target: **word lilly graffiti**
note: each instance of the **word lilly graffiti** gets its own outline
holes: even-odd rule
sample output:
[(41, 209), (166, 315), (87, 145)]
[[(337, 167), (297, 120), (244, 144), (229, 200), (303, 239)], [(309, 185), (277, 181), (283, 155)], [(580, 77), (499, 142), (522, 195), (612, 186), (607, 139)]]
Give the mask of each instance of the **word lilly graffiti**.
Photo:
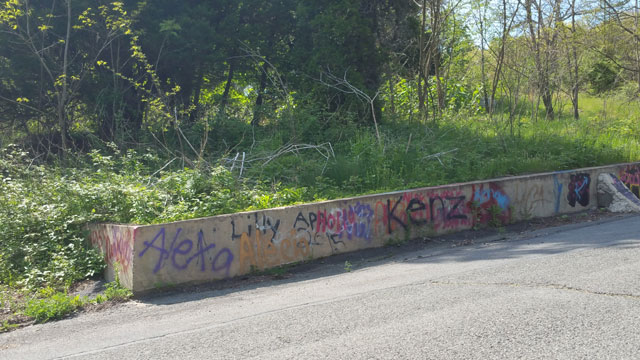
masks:
[(155, 275), (167, 262), (173, 269), (180, 270), (184, 270), (193, 264), (199, 266), (200, 272), (210, 271), (216, 273), (224, 273), (225, 277), (229, 276), (229, 273), (234, 257), (233, 253), (227, 248), (216, 249), (215, 243), (208, 244), (205, 240), (204, 232), (199, 230), (197, 242), (187, 238), (181, 239), (182, 228), (178, 228), (169, 243), (167, 240), (166, 231), (163, 226), (158, 232), (152, 240), (143, 242), (145, 247), (138, 255), (138, 257), (151, 256), (155, 255), (157, 258), (153, 272)]

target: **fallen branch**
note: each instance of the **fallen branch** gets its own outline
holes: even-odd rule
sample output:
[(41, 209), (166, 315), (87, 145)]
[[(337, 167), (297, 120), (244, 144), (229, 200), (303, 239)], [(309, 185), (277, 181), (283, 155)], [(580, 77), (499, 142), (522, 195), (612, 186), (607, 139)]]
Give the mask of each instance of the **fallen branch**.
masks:
[[(299, 152), (303, 150), (314, 149), (326, 160), (321, 174), (323, 175), (330, 158), (335, 158), (335, 154), (333, 149), (331, 143), (327, 142), (319, 145), (305, 144), (287, 144), (279, 148), (275, 151), (267, 155), (253, 157), (247, 156), (243, 151), (242, 155), (243, 159), (241, 165), (242, 166), (240, 176), (245, 168), (256, 162), (262, 162), (261, 167), (264, 167), (274, 160), (283, 155), (294, 152), (299, 156)], [(240, 154), (240, 152), (237, 152), (234, 158), (223, 158), (222, 160), (228, 163), (231, 163), (231, 172), (234, 168)]]
[(459, 150), (460, 149), (456, 148), (451, 150), (437, 153), (425, 156), (420, 159), (421, 160), (425, 160), (433, 158), (436, 158), (440, 163), (443, 167), (445, 166), (442, 161), (441, 162), (440, 156), (445, 155), (450, 153), (455, 152)]

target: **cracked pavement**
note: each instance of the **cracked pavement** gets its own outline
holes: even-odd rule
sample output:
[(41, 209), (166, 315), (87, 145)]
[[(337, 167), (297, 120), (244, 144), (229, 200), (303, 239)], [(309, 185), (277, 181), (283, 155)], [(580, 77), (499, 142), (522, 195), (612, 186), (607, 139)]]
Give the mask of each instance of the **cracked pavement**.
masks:
[(585, 223), (518, 234), (505, 239), (479, 239), (467, 246), (452, 246), (452, 242), (436, 243), (414, 251), (367, 259), (356, 253), (342, 256), (354, 264), (348, 273), (343, 263), (332, 261), (298, 272), (283, 280), (241, 283), (222, 289), (160, 295), (123, 304), (102, 312), (80, 314), (73, 318), (53, 323), (37, 325), (0, 335), (0, 359), (119, 359), (123, 358), (146, 359), (202, 358), (217, 359), (249, 358), (264, 359), (293, 359), (308, 358), (367, 359), (568, 358), (640, 358), (640, 217), (636, 215), (593, 223)]

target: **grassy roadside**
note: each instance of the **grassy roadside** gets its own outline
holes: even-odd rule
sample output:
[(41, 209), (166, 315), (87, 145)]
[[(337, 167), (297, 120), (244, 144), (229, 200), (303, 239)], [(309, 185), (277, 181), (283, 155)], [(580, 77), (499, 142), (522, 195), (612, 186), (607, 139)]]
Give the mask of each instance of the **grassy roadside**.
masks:
[[(397, 121), (381, 123), (382, 144), (378, 144), (373, 129), (348, 122), (338, 128), (318, 126), (318, 119), (301, 117), (294, 134), (288, 126), (267, 124), (256, 130), (252, 137), (245, 136), (251, 128), (249, 124), (234, 124), (235, 137), (226, 141), (237, 144), (233, 150), (212, 145), (208, 159), (187, 166), (156, 149), (145, 147), (123, 150), (107, 144), (102, 150), (77, 155), (64, 165), (42, 162), (16, 147), (6, 146), (0, 150), (0, 231), (3, 241), (0, 251), (0, 331), (10, 330), (17, 323), (50, 321), (101, 302), (122, 300), (129, 297), (117, 283), (96, 299), (71, 296), (68, 292), (74, 283), (99, 275), (105, 266), (101, 256), (88, 246), (85, 224), (99, 221), (144, 224), (165, 222), (379, 192), (529, 173), (567, 169), (640, 160), (640, 105), (612, 99), (608, 100), (607, 110), (603, 112), (602, 99), (584, 96), (582, 118), (576, 121), (564, 115), (556, 120), (532, 119), (530, 114), (522, 114), (509, 123), (500, 113), (493, 117), (460, 111), (445, 115), (438, 124)], [(277, 151), (293, 143), (330, 144), (331, 153), (313, 150)], [(255, 161), (233, 167), (226, 159), (243, 150)]]
[(24, 288), (19, 288), (0, 285), (0, 333), (10, 331), (20, 327), (34, 323), (41, 323), (64, 318), (78, 312), (101, 304), (121, 302), (129, 299), (132, 295), (131, 291), (121, 286), (117, 280), (106, 284), (103, 292), (92, 298), (87, 296), (71, 295), (68, 288), (60, 290), (49, 286), (35, 291)]

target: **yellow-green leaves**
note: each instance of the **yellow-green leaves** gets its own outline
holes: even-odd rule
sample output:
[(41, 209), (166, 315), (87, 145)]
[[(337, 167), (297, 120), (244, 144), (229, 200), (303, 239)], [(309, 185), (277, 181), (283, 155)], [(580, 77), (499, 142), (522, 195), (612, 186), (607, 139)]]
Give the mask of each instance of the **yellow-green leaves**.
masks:
[(19, 0), (9, 0), (4, 2), (3, 6), (0, 9), (0, 24), (4, 24), (8, 26), (13, 30), (18, 30), (18, 20), (25, 12), (21, 9), (22, 5)]

